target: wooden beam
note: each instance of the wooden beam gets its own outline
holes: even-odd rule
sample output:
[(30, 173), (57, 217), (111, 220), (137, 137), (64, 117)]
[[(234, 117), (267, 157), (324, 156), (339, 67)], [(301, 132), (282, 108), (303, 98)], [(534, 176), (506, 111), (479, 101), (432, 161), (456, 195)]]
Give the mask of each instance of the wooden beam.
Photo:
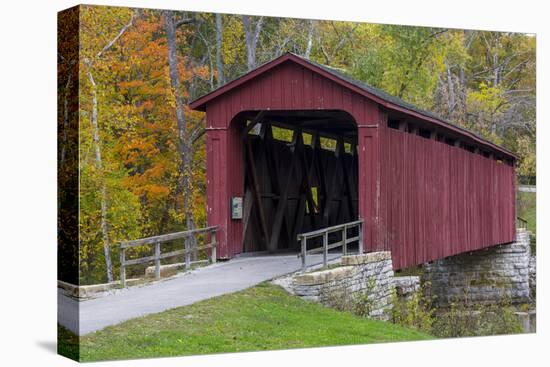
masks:
[(249, 223), (252, 210), (252, 204), (253, 198), (252, 191), (247, 186), (245, 193), (244, 199), (243, 218), (243, 234), (242, 238), (243, 250), (245, 244), (247, 229), (248, 231), (248, 225)]
[(292, 153), (291, 157), (291, 161), (288, 168), (288, 172), (286, 180), (282, 188), (276, 210), (272, 228), (270, 241), (268, 247), (268, 251), (272, 251), (276, 250), (279, 239), (280, 233), (281, 228), (284, 217), (284, 212), (286, 208), (287, 200), (286, 200), (288, 193), (295, 163), (296, 159), (295, 148), (296, 150), (296, 143), (298, 136), (302, 132), (299, 130), (294, 130), (293, 135), (291, 151)]
[(274, 157), (274, 149), (272, 127), (271, 123), (267, 122), (262, 125), (260, 133), (260, 138), (262, 142), (262, 145), (266, 160), (266, 164), (268, 165), (268, 169), (272, 190), (280, 195), (281, 187), (280, 183), (278, 165)]
[(292, 233), (292, 238), (291, 236), (292, 241), (291, 243), (295, 245), (291, 247), (296, 247), (297, 244), (296, 239), (299, 231), (301, 231), (302, 226), (305, 212), (305, 208), (306, 200), (305, 194), (302, 194), (296, 211), (295, 220), (295, 224)]
[[(282, 176), (279, 169), (279, 163), (276, 158), (278, 151), (274, 143), (272, 125), (270, 122), (266, 122), (262, 128), (260, 135), (260, 140), (261, 138), (264, 153), (268, 167), (267, 176), (268, 174), (271, 184), (272, 190), (278, 194), (269, 196), (278, 203), (283, 199), (289, 201), (288, 194), (286, 198), (282, 198), (282, 188), (284, 185)], [(289, 217), (283, 213), (283, 217), (287, 236), (287, 240), (291, 240), (291, 225)], [(270, 235), (273, 236), (273, 230)]]
[[(341, 163), (343, 172), (344, 185), (347, 195), (346, 194), (349, 211), (350, 216), (350, 220), (354, 220), (355, 213), (354, 208), (354, 204), (352, 196), (353, 190), (350, 180), (352, 179), (345, 161), (344, 156), (341, 152), (345, 149), (342, 142), (340, 145), (340, 157), (339, 159)], [(353, 150), (350, 151), (353, 153)], [(353, 149), (353, 144), (352, 147)]]
[[(325, 198), (328, 196), (327, 189), (325, 170), (322, 163), (320, 149), (321, 149), (320, 138), (319, 133), (315, 137), (315, 153), (319, 159), (315, 159), (315, 165), (317, 169), (319, 181), (320, 185), (319, 185), (317, 190), (318, 200), (320, 204), (319, 212), (324, 213), (326, 204)], [(323, 224), (325, 219), (321, 218)], [(323, 198), (323, 200), (320, 199)]]
[(335, 152), (334, 152), (336, 159), (334, 163), (334, 171), (332, 175), (332, 179), (330, 184), (327, 188), (326, 192), (325, 203), (323, 210), (323, 222), (324, 226), (329, 225), (330, 216), (331, 212), (330, 209), (336, 190), (336, 180), (338, 176), (336, 173), (338, 166), (337, 162), (339, 159), (341, 149), (340, 145), (342, 144), (342, 139), (337, 140)]
[(250, 139), (246, 139), (247, 156), (248, 164), (248, 169), (246, 170), (249, 176), (249, 181), (251, 185), (251, 189), (256, 202), (256, 206), (260, 219), (260, 223), (265, 242), (266, 241), (269, 241), (270, 236), (269, 235), (267, 224), (260, 194), (259, 189), (258, 180), (256, 170)]
[(318, 207), (313, 198), (312, 191), (312, 185), (311, 181), (313, 172), (315, 167), (317, 151), (316, 147), (318, 146), (318, 136), (317, 131), (312, 137), (312, 146), (311, 144), (312, 152), (311, 161), (308, 163), (306, 151), (304, 146), (302, 146), (301, 157), (302, 168), (305, 173), (303, 183), (307, 202), (310, 210), (309, 214), (311, 223), (314, 228), (316, 224), (315, 215), (318, 210)]
[(266, 111), (262, 110), (257, 114), (243, 130), (243, 138), (246, 138), (249, 132), (260, 122)]
[[(343, 136), (338, 134), (333, 134), (315, 129), (309, 129), (301, 128), (302, 133), (306, 133), (312, 135), (316, 133), (320, 136), (336, 140)], [(294, 130), (296, 127), (296, 125), (286, 123), (277, 121), (273, 121), (267, 118), (263, 121), (270, 122), (272, 126), (284, 128), (290, 130)], [(344, 141), (350, 143), (357, 143), (357, 139), (356, 134), (351, 138), (345, 138)]]

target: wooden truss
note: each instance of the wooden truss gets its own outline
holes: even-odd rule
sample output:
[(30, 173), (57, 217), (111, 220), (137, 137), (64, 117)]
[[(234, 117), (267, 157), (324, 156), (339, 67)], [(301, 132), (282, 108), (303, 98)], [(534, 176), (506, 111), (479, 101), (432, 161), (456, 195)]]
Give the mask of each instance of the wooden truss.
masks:
[[(357, 219), (357, 150), (355, 141), (341, 136), (330, 135), (314, 130), (303, 130), (300, 125), (286, 125), (263, 118), (260, 113), (243, 131), (245, 174), (245, 192), (243, 214), (243, 251), (261, 251), (294, 250), (298, 248), (297, 234), (351, 221)], [(293, 131), (290, 142), (274, 139), (272, 126), (282, 127)], [(321, 139), (327, 136), (335, 140), (335, 148), (331, 150), (321, 147)], [(311, 135), (311, 144), (304, 144), (304, 133)], [(256, 130), (259, 124), (259, 134), (252, 134), (251, 131)]]

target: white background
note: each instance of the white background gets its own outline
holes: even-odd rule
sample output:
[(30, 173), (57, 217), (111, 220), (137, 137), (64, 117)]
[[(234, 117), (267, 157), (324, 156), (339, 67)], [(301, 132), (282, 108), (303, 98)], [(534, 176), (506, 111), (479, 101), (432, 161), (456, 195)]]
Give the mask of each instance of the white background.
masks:
[[(0, 27), (0, 160), (0, 366), (63, 366), (76, 364), (55, 354), (56, 342), (56, 12), (78, 3), (73, 1), (47, 0), (43, 1), (6, 1), (2, 3)], [(337, 366), (344, 364), (421, 366), (529, 366), (546, 365), (550, 341), (548, 330), (548, 278), (541, 263), (548, 261), (548, 230), (543, 211), (548, 211), (546, 161), (548, 157), (548, 128), (544, 121), (549, 115), (549, 11), (544, 8), (545, 1), (463, 0), (442, 1), (360, 1), (342, 0), (327, 2), (318, 1), (280, 0), (265, 2), (248, 0), (218, 1), (213, 0), (95, 1), (101, 4), (262, 15), (359, 21), (527, 32), (537, 34), (538, 194), (538, 331), (537, 335), (490, 337), (432, 341), (255, 353), (248, 353), (97, 363), (98, 366), (184, 366), (222, 365), (257, 366), (269, 365), (288, 366), (300, 365)]]

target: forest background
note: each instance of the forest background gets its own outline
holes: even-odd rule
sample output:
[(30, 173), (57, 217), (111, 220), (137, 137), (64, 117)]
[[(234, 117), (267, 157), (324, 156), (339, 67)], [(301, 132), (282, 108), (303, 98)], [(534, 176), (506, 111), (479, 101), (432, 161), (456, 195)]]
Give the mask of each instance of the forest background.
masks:
[[(536, 56), (534, 35), (513, 33), (298, 19), (92, 6), (80, 6), (79, 51), (73, 58), (59, 57), (58, 90), (60, 141), (58, 147), (60, 169), (63, 169), (65, 150), (63, 129), (71, 118), (68, 97), (75, 86), (79, 86), (79, 180), (79, 280), (81, 284), (103, 283), (114, 279), (118, 267), (117, 244), (122, 241), (204, 226), (206, 222), (204, 113), (188, 110), (188, 102), (260, 65), (288, 51), (337, 69), (475, 132), (517, 153), (520, 158), (517, 169), (520, 183), (534, 184), (536, 180), (535, 153), (536, 118), (535, 94)], [(75, 38), (60, 36), (59, 47)], [(78, 63), (77, 75), (69, 72)]]

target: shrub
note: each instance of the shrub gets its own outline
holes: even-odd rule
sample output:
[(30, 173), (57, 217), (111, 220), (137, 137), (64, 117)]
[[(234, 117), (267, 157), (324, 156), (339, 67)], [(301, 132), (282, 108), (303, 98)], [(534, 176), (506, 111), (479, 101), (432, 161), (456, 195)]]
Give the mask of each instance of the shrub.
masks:
[(432, 334), (439, 337), (444, 337), (482, 336), (506, 334), (522, 333), (522, 326), (514, 313), (515, 310), (507, 299), (497, 304), (477, 305), (472, 305), (464, 303), (453, 303), (448, 310), (442, 310), (438, 313), (433, 325)]
[(391, 321), (396, 324), (407, 327), (411, 327), (424, 332), (431, 332), (434, 319), (433, 315), (435, 310), (432, 306), (433, 298), (424, 295), (424, 289), (429, 284), (423, 284), (417, 291), (407, 298), (400, 298), (394, 290), (392, 297), (393, 308), (389, 312)]

